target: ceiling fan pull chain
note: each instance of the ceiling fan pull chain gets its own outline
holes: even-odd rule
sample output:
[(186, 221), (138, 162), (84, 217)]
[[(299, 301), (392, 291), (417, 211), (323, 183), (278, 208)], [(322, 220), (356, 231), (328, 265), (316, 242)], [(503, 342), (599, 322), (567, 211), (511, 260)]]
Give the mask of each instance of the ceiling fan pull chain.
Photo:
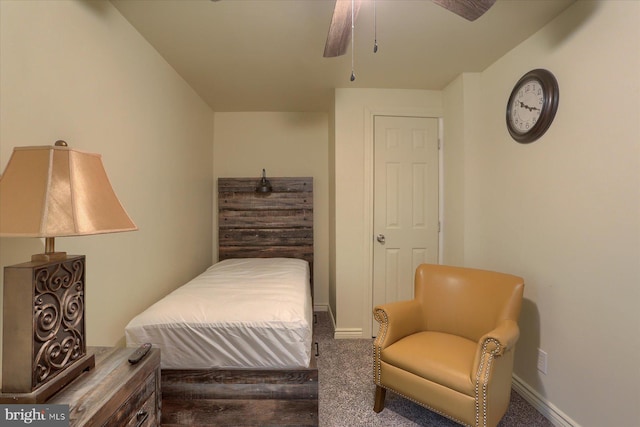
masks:
[(355, 81), (354, 62), (354, 49), (355, 49), (354, 45), (355, 33), (354, 28), (355, 30), (354, 19), (354, 0), (351, 0), (351, 42), (352, 46), (351, 55), (351, 72), (350, 81)]
[(377, 24), (376, 5), (376, 0), (373, 0), (374, 18), (374, 45), (373, 52), (377, 54), (378, 49), (377, 38)]

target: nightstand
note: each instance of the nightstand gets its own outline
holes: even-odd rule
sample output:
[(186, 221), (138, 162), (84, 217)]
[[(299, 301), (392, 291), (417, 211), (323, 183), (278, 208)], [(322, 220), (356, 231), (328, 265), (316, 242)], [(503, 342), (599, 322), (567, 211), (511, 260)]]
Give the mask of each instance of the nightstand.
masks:
[(86, 352), (95, 354), (96, 368), (84, 373), (46, 402), (53, 404), (69, 404), (70, 426), (159, 426), (161, 398), (160, 387), (160, 349), (153, 349), (137, 364), (131, 365), (127, 359), (136, 348), (89, 347)]

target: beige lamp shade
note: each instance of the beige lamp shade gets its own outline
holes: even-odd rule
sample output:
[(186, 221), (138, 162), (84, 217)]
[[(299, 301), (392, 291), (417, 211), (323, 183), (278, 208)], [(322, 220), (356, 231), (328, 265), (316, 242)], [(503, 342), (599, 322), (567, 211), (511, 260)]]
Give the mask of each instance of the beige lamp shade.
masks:
[(0, 180), (0, 237), (54, 237), (86, 235), (137, 230), (136, 226), (126, 212), (115, 194), (104, 169), (100, 155), (78, 151), (65, 146), (16, 147)]

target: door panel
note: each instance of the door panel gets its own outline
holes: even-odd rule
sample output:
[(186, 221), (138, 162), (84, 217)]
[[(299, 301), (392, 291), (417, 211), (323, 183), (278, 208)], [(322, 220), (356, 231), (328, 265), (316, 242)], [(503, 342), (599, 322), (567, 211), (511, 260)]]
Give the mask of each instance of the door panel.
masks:
[[(374, 122), (374, 227), (372, 235), (374, 239), (373, 262), (373, 305), (413, 298), (413, 279), (415, 270), (420, 263), (438, 263), (438, 185), (438, 119), (430, 118), (375, 116)], [(377, 332), (378, 324), (374, 322), (373, 332)], [(378, 240), (380, 235), (384, 236), (383, 243)]]

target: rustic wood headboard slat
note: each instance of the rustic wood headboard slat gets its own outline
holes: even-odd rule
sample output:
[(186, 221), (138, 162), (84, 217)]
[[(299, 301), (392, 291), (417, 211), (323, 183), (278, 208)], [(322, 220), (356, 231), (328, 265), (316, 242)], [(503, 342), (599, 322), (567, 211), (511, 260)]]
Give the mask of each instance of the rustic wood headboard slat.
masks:
[[(273, 193), (292, 192), (301, 192), (308, 191), (312, 192), (313, 185), (311, 177), (285, 177), (273, 178), (269, 177), (268, 179), (272, 185), (273, 189)], [(232, 192), (253, 192), (259, 182), (259, 178), (218, 178), (218, 187), (219, 193)]]
[(313, 224), (313, 211), (308, 209), (291, 209), (281, 210), (270, 209), (260, 210), (253, 208), (249, 210), (235, 210), (237, 207), (230, 208), (227, 204), (219, 210), (219, 228), (242, 228), (246, 227), (253, 228), (257, 227), (284, 228), (312, 228)]
[(225, 209), (236, 210), (267, 210), (290, 209), (305, 209), (313, 211), (313, 196), (311, 192), (289, 193), (275, 193), (275, 191), (268, 195), (258, 195), (250, 198), (246, 197), (247, 193), (219, 193), (219, 199), (221, 207)]
[(279, 228), (270, 229), (262, 228), (234, 228), (221, 230), (219, 237), (219, 246), (237, 246), (237, 240), (242, 240), (242, 247), (251, 246), (276, 246), (281, 245), (283, 238), (291, 246), (309, 246), (309, 242), (313, 237), (313, 230), (306, 228), (285, 229)]
[(297, 258), (307, 260), (311, 265), (313, 257), (313, 251), (312, 247), (306, 246), (300, 246), (296, 247), (288, 246), (274, 246), (267, 248), (260, 246), (247, 246), (245, 247), (228, 247), (226, 250), (227, 258), (254, 258), (277, 257)]

